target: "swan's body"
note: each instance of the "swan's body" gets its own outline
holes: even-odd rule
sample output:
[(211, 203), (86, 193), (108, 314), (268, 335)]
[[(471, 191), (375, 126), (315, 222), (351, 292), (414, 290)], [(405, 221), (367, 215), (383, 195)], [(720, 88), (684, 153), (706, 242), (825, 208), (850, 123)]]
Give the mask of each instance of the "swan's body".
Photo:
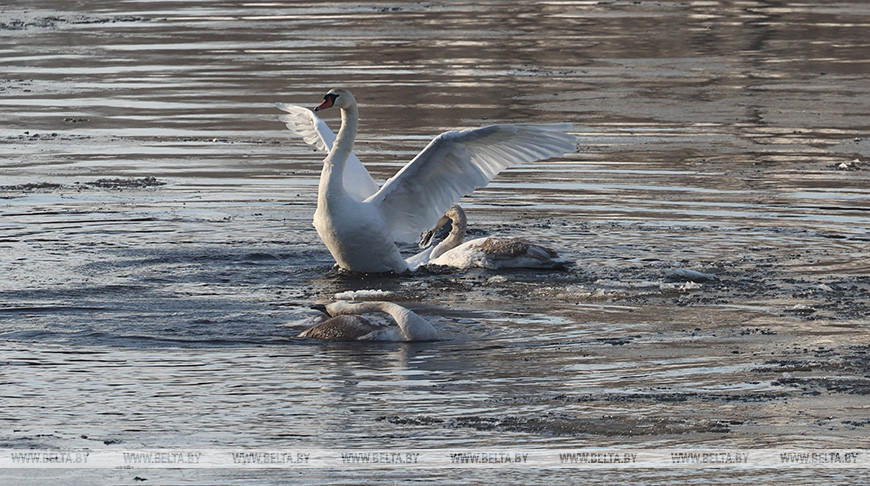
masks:
[(432, 233), (450, 220), (452, 227), (450, 233), (445, 239), (431, 249), (427, 264), (464, 268), (478, 267), (491, 269), (514, 268), (563, 268), (567, 261), (558, 257), (556, 252), (546, 247), (531, 243), (521, 238), (507, 238), (485, 237), (462, 243), (467, 227), (467, 220), (464, 211), (458, 206), (454, 204), (439, 221), (435, 228), (424, 235), (424, 243), (431, 237)]
[[(329, 91), (316, 111), (335, 106), (341, 108), (342, 124), (334, 143), (329, 140), (331, 132), (313, 113), (301, 112), (302, 108), (278, 104), (279, 108), (291, 113), (281, 117), (294, 132), (302, 135), (306, 141), (330, 151), (324, 161), (318, 192), (318, 203), (313, 225), (336, 261), (344, 269), (361, 272), (403, 272), (409, 270), (409, 262), (402, 257), (394, 242), (414, 239), (462, 196), (476, 188), (484, 186), (501, 170), (510, 166), (557, 156), (575, 150), (573, 136), (565, 133), (571, 124), (545, 125), (495, 125), (472, 130), (446, 132), (438, 136), (417, 156), (377, 190), (368, 173), (352, 152), (358, 125), (358, 108), (353, 95), (345, 90), (336, 89)], [(412, 261), (410, 267), (418, 264)]]
[[(351, 303), (339, 301), (321, 307), (328, 317), (318, 324), (300, 333), (298, 337), (342, 341), (431, 341), (439, 339), (437, 331), (429, 322), (415, 313), (397, 304), (389, 302), (369, 302)], [(385, 313), (390, 316), (386, 319), (379, 313)]]

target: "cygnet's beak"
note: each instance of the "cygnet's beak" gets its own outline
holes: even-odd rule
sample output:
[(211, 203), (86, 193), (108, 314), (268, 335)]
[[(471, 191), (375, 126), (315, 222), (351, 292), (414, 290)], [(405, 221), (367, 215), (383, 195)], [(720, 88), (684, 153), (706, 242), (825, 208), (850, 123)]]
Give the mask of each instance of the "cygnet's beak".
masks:
[(418, 244), (419, 248), (424, 248), (430, 244), (435, 230), (429, 230), (421, 234), (421, 238)]

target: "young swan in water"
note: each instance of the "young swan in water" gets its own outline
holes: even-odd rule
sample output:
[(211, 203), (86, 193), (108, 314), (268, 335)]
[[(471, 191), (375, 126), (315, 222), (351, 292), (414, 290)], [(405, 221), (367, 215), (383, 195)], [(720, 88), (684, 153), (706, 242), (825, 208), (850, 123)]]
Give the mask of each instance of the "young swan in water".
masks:
[(454, 204), (438, 222), (433, 229), (425, 233), (419, 245), (424, 246), (429, 244), (435, 231), (450, 221), (453, 227), (447, 237), (433, 248), (429, 256), (428, 264), (448, 266), (458, 268), (478, 267), (491, 269), (512, 268), (543, 268), (548, 269), (564, 267), (569, 261), (559, 258), (555, 251), (519, 238), (505, 238), (487, 237), (475, 239), (461, 244), (467, 229), (467, 218), (461, 207)]
[[(433, 341), (438, 339), (438, 333), (430, 323), (415, 313), (394, 303), (377, 301), (353, 303), (338, 301), (330, 304), (313, 307), (324, 312), (328, 317), (317, 325), (300, 333), (297, 337), (339, 341)], [(371, 313), (387, 313), (392, 319), (379, 319), (380, 316), (362, 316)]]

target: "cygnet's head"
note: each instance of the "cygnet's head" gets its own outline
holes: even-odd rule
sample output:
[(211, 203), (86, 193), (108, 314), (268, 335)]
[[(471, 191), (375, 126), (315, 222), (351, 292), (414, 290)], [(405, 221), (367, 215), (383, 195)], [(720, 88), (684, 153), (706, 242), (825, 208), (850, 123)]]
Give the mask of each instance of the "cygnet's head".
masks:
[(310, 308), (321, 312), (331, 317), (343, 314), (353, 314), (352, 310), (353, 304), (346, 301), (336, 301), (328, 304), (315, 304), (310, 306)]
[(356, 101), (353, 95), (347, 89), (335, 88), (329, 91), (324, 97), (324, 101), (313, 110), (318, 111), (333, 107), (337, 107), (341, 109), (344, 109), (356, 104)]
[(425, 248), (431, 244), (437, 232), (443, 227), (451, 222), (451, 232), (455, 228), (457, 232), (461, 231), (464, 236), (466, 230), (467, 218), (463, 209), (458, 205), (453, 205), (438, 221), (434, 228), (421, 234), (421, 239), (418, 244), (420, 248)]

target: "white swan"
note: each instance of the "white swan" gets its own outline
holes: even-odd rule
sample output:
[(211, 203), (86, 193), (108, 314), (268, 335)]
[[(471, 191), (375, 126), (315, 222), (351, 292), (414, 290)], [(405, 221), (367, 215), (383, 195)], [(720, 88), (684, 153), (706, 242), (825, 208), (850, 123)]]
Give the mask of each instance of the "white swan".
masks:
[[(355, 303), (338, 301), (324, 306), (314, 306), (330, 317), (297, 335), (299, 337), (328, 340), (349, 341), (433, 341), (438, 339), (438, 332), (429, 322), (415, 313), (395, 303), (374, 301)], [(370, 315), (365, 317), (361, 314), (387, 313), (392, 319), (386, 320)]]
[(461, 244), (467, 230), (467, 217), (461, 207), (453, 205), (431, 230), (425, 233), (420, 244), (424, 246), (430, 242), (434, 232), (449, 221), (453, 224), (449, 235), (437, 245), (431, 248), (427, 264), (463, 268), (478, 267), (491, 269), (514, 268), (562, 268), (569, 261), (559, 258), (555, 251), (519, 238), (505, 238), (485, 237), (472, 240)]
[(329, 91), (315, 111), (336, 107), (341, 108), (342, 124), (334, 143), (329, 140), (331, 132), (315, 114), (308, 115), (288, 105), (278, 106), (291, 114), (281, 117), (291, 129), (300, 134), (310, 143), (330, 150), (324, 161), (318, 193), (318, 203), (314, 218), (314, 227), (341, 268), (361, 272), (403, 272), (409, 270), (409, 265), (400, 254), (394, 241), (410, 241), (427, 228), (463, 195), (486, 184), (501, 170), (511, 166), (561, 155), (575, 150), (575, 137), (564, 132), (571, 128), (571, 124), (537, 125), (496, 125), (470, 130), (445, 132), (437, 137), (421, 152), (378, 190), (374, 191), (370, 176), (352, 152), (358, 125), (358, 109), (354, 96), (345, 89), (334, 89)]

